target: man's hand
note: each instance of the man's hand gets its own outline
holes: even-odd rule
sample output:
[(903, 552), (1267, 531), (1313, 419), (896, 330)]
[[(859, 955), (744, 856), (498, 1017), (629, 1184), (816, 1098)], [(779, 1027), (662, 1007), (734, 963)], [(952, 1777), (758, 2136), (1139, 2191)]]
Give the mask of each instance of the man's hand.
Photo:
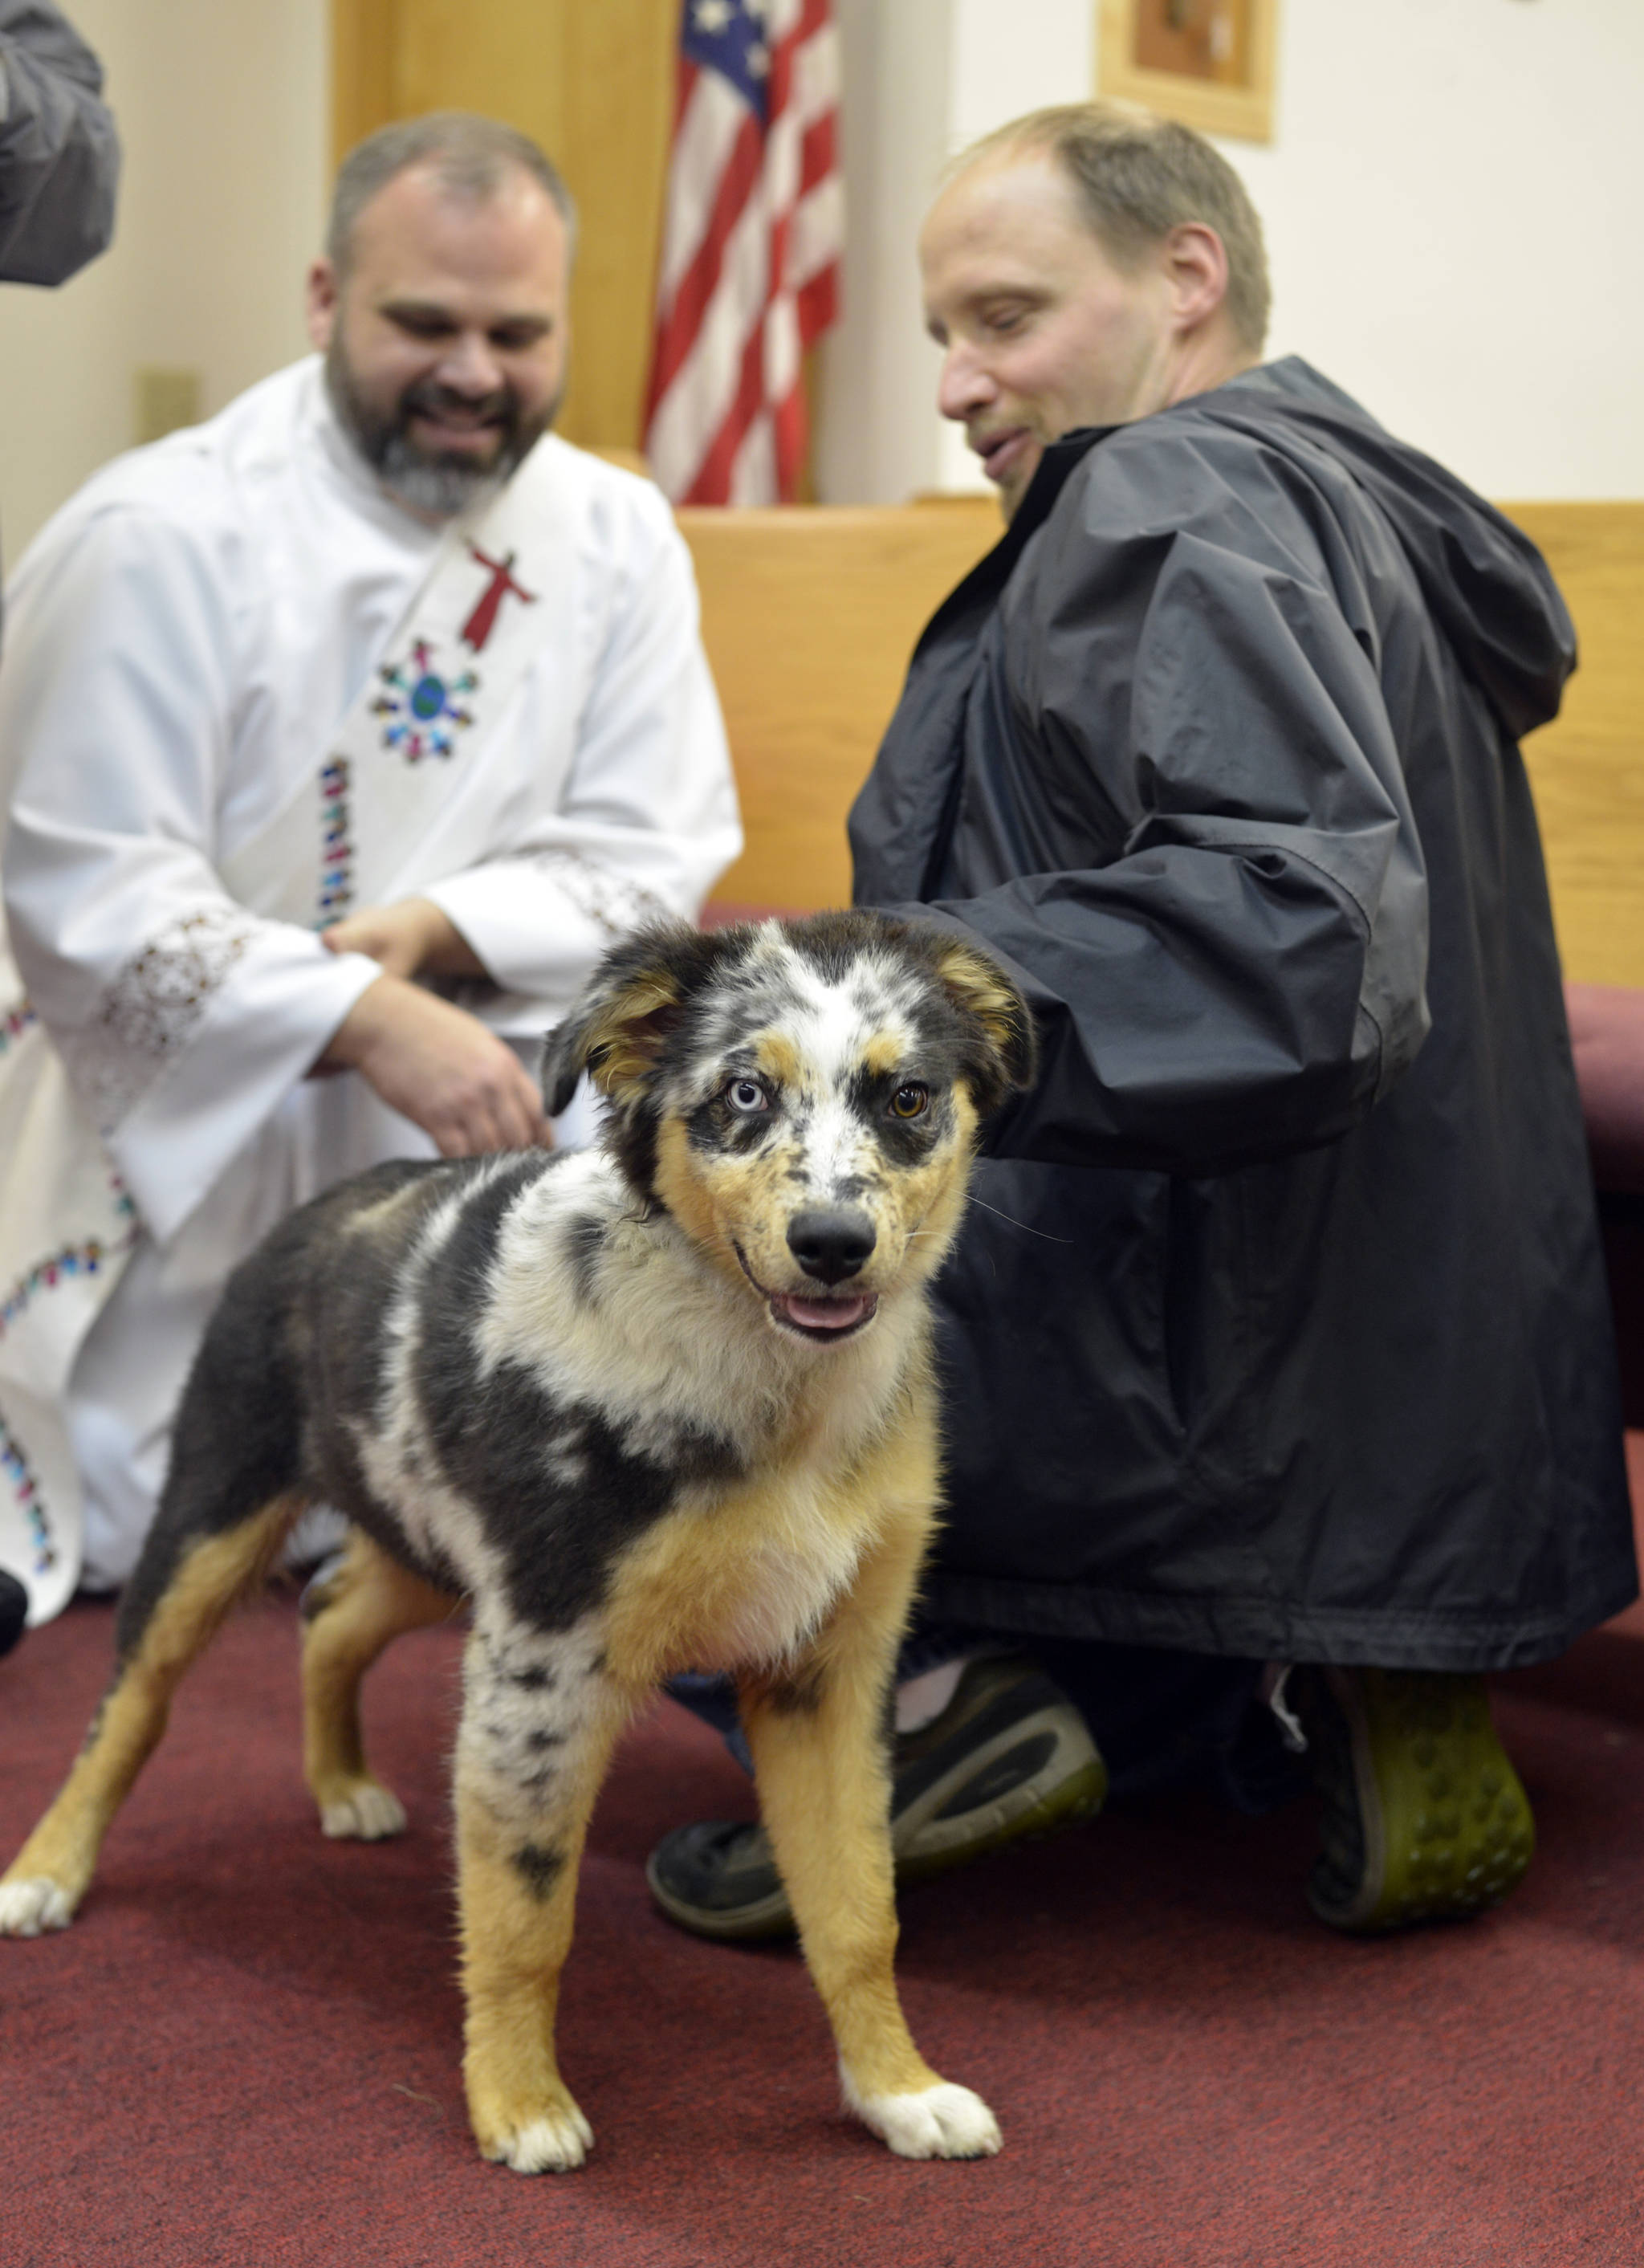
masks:
[(438, 905), (427, 898), (411, 897), (387, 906), (365, 908), (336, 922), (321, 933), (321, 942), (334, 953), (358, 952), (378, 961), (388, 974), (406, 979), (424, 975), (483, 977), (488, 974), (474, 950)]
[(365, 990), (333, 1035), (314, 1070), (357, 1069), (381, 1099), (426, 1131), (446, 1157), (461, 1157), (548, 1144), (552, 1139), (536, 1087), (506, 1043), (474, 1016), (395, 975), (386, 973)]

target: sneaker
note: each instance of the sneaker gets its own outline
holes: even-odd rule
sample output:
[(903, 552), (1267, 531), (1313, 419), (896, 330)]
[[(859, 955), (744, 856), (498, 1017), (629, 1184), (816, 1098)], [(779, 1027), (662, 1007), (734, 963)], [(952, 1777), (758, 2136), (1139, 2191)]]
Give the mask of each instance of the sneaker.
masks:
[(345, 1515), (324, 1503), (310, 1503), (299, 1515), (287, 1535), (278, 1563), (284, 1572), (304, 1578), (328, 1568), (341, 1557), (348, 1539), (349, 1522)]
[[(1107, 1772), (1083, 1719), (1055, 1685), (1028, 1660), (1011, 1656), (967, 1663), (951, 1701), (932, 1722), (894, 1743), (891, 1836), (898, 1884), (934, 1875), (1019, 1838), (1049, 1833), (1098, 1812), (1107, 1792)], [(665, 1836), (647, 1861), (646, 1878), (655, 1900), (671, 1919), (698, 1934), (727, 1940), (792, 1934), (794, 1923), (763, 1828), (754, 1822), (701, 1822)]]
[(1331, 1668), (1309, 1672), (1297, 1698), (1323, 1802), (1321, 1854), (1308, 1882), (1308, 1900), (1318, 1918), (1346, 1933), (1373, 1934), (1430, 1919), (1466, 1918), (1500, 1903), (1523, 1877), (1534, 1850), (1534, 1821), (1522, 1787), (1496, 1735), (1483, 1679), (1474, 1675)]
[[(299, 1610), (301, 1620), (306, 1624), (313, 1621), (332, 1602), (337, 1581), (347, 1562), (348, 1550), (345, 1543), (330, 1550), (312, 1567), (302, 1585), (299, 1596)], [(291, 1572), (300, 1572), (300, 1568), (292, 1568)]]

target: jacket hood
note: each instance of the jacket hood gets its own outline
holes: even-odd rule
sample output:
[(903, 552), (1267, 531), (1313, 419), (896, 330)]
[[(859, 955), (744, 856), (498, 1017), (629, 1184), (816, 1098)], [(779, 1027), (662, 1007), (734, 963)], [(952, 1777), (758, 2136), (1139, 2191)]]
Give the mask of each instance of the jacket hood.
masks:
[(1564, 682), (1574, 666), (1577, 643), (1567, 608), (1538, 550), (1518, 528), (1434, 460), (1395, 438), (1346, 394), (1296, 357), (1265, 364), (1196, 400), (1192, 406), (1219, 421), (1243, 426), (1281, 448), (1286, 431), (1305, 441), (1315, 437), (1341, 462), (1390, 521), (1419, 581), (1424, 598), (1468, 674), (1481, 687), (1515, 740), (1556, 715)]

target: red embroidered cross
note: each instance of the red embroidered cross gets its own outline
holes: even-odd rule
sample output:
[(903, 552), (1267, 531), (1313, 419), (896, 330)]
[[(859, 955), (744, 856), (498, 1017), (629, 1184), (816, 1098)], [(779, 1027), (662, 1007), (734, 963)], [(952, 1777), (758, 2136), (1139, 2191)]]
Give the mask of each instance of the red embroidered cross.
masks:
[(483, 648), (494, 627), (502, 601), (506, 595), (513, 594), (527, 604), (535, 603), (535, 597), (515, 581), (511, 571), (516, 555), (511, 550), (501, 562), (492, 558), (470, 541), (468, 549), (477, 563), (492, 571), (491, 578), (458, 636), (476, 653)]

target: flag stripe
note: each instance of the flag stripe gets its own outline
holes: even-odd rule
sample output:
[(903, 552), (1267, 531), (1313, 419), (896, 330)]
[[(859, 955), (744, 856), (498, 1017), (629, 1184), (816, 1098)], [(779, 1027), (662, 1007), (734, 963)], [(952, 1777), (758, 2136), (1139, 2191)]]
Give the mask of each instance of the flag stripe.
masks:
[(718, 190), (704, 229), (682, 276), (659, 333), (653, 361), (651, 400), (660, 401), (686, 358), (719, 289), (729, 243), (761, 184), (762, 151), (756, 122), (745, 112), (718, 180)]
[(655, 411), (647, 436), (647, 451), (655, 475), (671, 497), (696, 486), (698, 467), (741, 389), (741, 366), (751, 341), (744, 311), (751, 306), (762, 309), (768, 296), (770, 246), (763, 206), (756, 195), (748, 201), (726, 240), (719, 283)]
[(698, 254), (704, 238), (711, 233), (713, 216), (721, 201), (721, 174), (744, 135), (751, 136), (756, 153), (761, 144), (757, 122), (738, 93), (716, 73), (701, 71), (688, 63), (682, 64), (682, 78), (689, 75), (695, 84), (683, 98), (668, 174), (663, 261), (659, 285), (659, 306), (666, 313), (677, 291), (682, 276)]
[(646, 447), (656, 478), (675, 501), (758, 503), (792, 497), (802, 471), (806, 447), (802, 353), (836, 317), (844, 217), (836, 123), (841, 70), (829, 0), (685, 0), (675, 114), (647, 408)]
[[(763, 332), (757, 328), (748, 335), (743, 353), (736, 391), (700, 460), (684, 500), (697, 504), (730, 501), (730, 473), (745, 437), (764, 402)], [(768, 497), (748, 497), (745, 501), (770, 501)]]
[(786, 276), (791, 288), (798, 290), (822, 272), (837, 267), (837, 249), (843, 230), (843, 193), (837, 175), (822, 182), (796, 208), (790, 225), (787, 246)]

